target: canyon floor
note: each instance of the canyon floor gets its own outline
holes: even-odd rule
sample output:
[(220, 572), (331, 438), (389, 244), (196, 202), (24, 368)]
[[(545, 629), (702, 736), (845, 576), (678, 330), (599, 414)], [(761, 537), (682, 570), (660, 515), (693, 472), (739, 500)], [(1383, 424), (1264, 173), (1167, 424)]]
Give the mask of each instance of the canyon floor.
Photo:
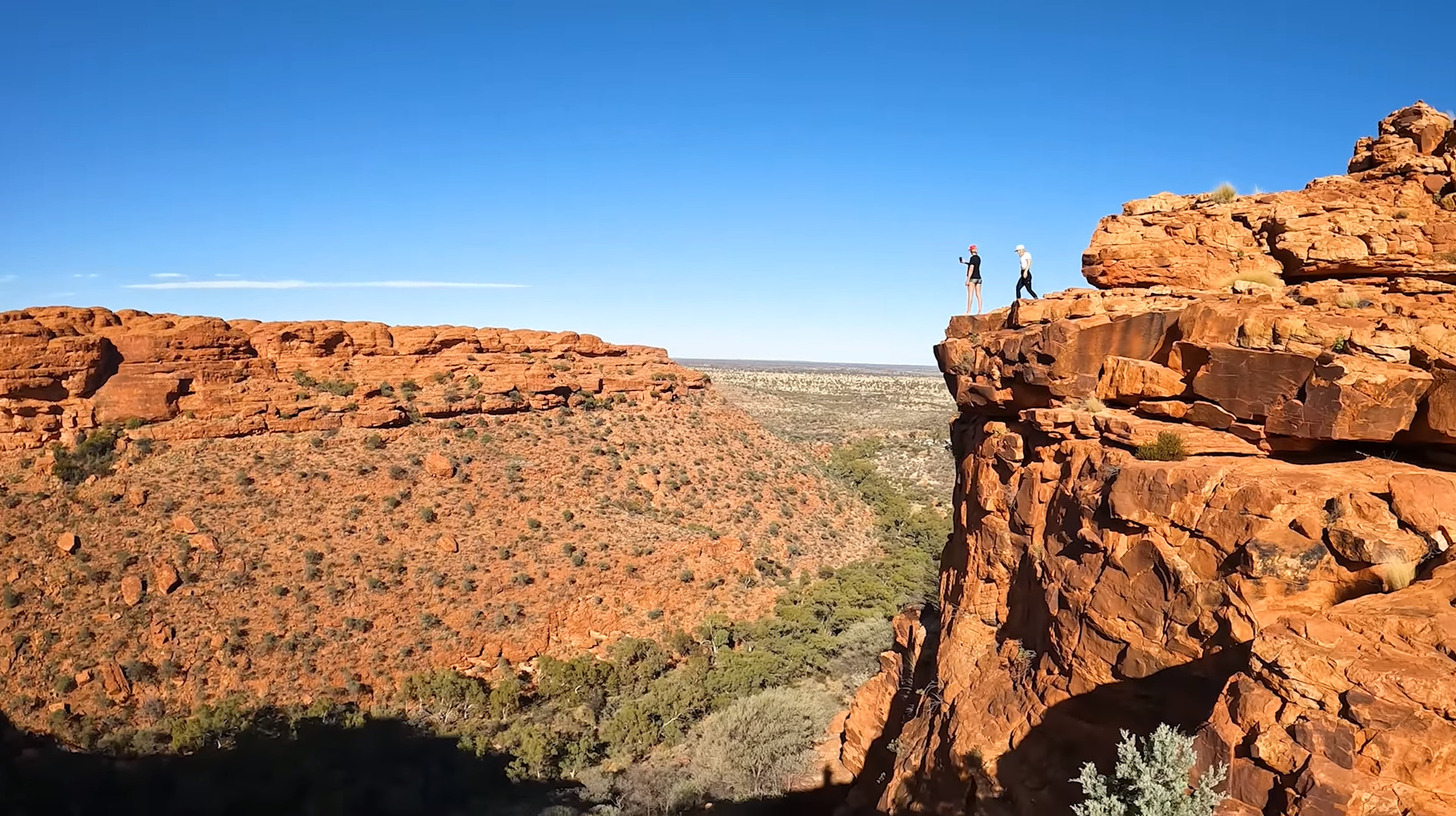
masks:
[(954, 466), (949, 447), (949, 424), (956, 414), (955, 402), (947, 392), (942, 374), (932, 365), (880, 365), (721, 360), (690, 360), (682, 362), (709, 375), (728, 400), (776, 435), (788, 441), (820, 448), (872, 438), (880, 443), (875, 458), (881, 471), (926, 499), (948, 508), (954, 484)]

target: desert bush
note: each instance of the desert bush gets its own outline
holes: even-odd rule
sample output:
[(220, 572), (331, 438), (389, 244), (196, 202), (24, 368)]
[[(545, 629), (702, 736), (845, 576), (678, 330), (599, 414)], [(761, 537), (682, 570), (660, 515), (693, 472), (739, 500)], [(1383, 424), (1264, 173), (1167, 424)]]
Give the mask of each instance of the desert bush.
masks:
[(860, 677), (872, 674), (878, 670), (878, 656), (893, 646), (894, 638), (893, 627), (889, 621), (883, 618), (869, 618), (852, 624), (835, 637), (835, 654), (830, 666), (831, 675)]
[(377, 433), (372, 433), (365, 437), (364, 443), (365, 449), (374, 450), (382, 449), (385, 445), (383, 438)]
[(1100, 413), (1107, 410), (1106, 404), (1101, 400), (1096, 397), (1090, 396), (1070, 402), (1068, 407), (1074, 410), (1085, 411), (1091, 413)]
[(1418, 571), (1419, 563), (1414, 561), (1394, 561), (1375, 565), (1372, 569), (1381, 580), (1384, 591), (1391, 592), (1403, 589), (1413, 582)]
[(686, 778), (682, 770), (673, 763), (664, 761), (636, 763), (630, 767), (614, 782), (615, 798), (621, 805), (625, 813), (646, 816), (663, 816), (684, 811), (700, 803), (702, 798), (702, 792), (691, 778)]
[(231, 747), (236, 736), (254, 722), (254, 712), (247, 707), (244, 699), (235, 695), (215, 704), (204, 704), (194, 711), (191, 716), (171, 723), (171, 748), (180, 753), (190, 753), (207, 746), (222, 748)]
[(1181, 436), (1175, 432), (1169, 431), (1162, 431), (1154, 442), (1138, 446), (1134, 452), (1135, 457), (1141, 460), (1160, 461), (1180, 461), (1188, 456)]
[(773, 689), (737, 701), (722, 711), (707, 717), (694, 731), (689, 748), (693, 776), (704, 789), (718, 796), (737, 799), (781, 794), (789, 781), (809, 768), (813, 755), (812, 748), (836, 710), (835, 701), (822, 693), (798, 689)]
[(110, 474), (115, 457), (115, 447), (120, 435), (118, 426), (108, 425), (82, 434), (74, 448), (67, 449), (60, 445), (53, 446), (54, 474), (62, 481), (70, 485), (77, 485), (92, 475), (103, 476)]
[(1229, 183), (1221, 184), (1208, 194), (1212, 201), (1220, 204), (1232, 202), (1238, 195), (1236, 189)]
[(1225, 779), (1227, 768), (1221, 764), (1205, 771), (1194, 786), (1189, 780), (1196, 761), (1192, 739), (1163, 723), (1151, 734), (1139, 741), (1124, 729), (1118, 748), (1118, 757), (1112, 778), (1102, 775), (1092, 763), (1085, 764), (1076, 780), (1081, 785), (1085, 799), (1072, 808), (1076, 816), (1211, 816), (1225, 797), (1214, 789)]

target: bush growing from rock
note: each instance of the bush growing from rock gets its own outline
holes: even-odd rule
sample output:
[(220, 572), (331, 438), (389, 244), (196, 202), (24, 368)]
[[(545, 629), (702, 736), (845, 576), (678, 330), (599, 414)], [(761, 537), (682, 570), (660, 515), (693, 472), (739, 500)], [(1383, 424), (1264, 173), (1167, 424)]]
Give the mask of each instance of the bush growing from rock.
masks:
[(1181, 436), (1175, 432), (1169, 431), (1162, 431), (1158, 436), (1155, 442), (1138, 446), (1134, 452), (1135, 457), (1141, 460), (1158, 461), (1181, 461), (1188, 456)]
[(1210, 193), (1211, 200), (1219, 204), (1232, 202), (1237, 196), (1237, 191), (1231, 184), (1223, 183)]
[(1227, 768), (1221, 764), (1205, 771), (1194, 785), (1189, 781), (1196, 762), (1192, 739), (1163, 723), (1151, 734), (1139, 740), (1124, 729), (1118, 748), (1118, 758), (1112, 778), (1100, 774), (1092, 763), (1085, 764), (1075, 781), (1081, 785), (1085, 798), (1082, 803), (1072, 806), (1076, 816), (1211, 816), (1225, 797), (1214, 789), (1225, 777)]

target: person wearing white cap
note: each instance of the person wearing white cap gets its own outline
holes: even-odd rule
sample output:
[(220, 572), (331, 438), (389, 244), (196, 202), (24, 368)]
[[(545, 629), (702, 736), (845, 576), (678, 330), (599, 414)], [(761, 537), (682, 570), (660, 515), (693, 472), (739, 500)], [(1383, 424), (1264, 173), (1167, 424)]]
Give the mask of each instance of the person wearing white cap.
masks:
[(1023, 245), (1017, 245), (1015, 251), (1020, 258), (1020, 276), (1015, 291), (1015, 298), (1020, 300), (1023, 287), (1033, 299), (1039, 297), (1032, 288), (1032, 256)]

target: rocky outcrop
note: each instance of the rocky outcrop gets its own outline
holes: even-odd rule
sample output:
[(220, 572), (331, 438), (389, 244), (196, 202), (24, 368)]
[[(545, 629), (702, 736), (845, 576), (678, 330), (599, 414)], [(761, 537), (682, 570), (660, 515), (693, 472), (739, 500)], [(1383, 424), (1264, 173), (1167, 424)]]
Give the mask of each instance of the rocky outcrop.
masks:
[(31, 448), (74, 438), (78, 432), (110, 422), (146, 426), (133, 436), (166, 439), (228, 437), (275, 431), (325, 430), (343, 427), (386, 427), (406, 423), (413, 414), (435, 417), (548, 409), (586, 401), (671, 399), (704, 386), (703, 376), (672, 364), (660, 348), (610, 345), (591, 335), (458, 327), (392, 327), (381, 324), (341, 322), (265, 323), (96, 309), (40, 308), (0, 313), (0, 450)]
[[(891, 770), (859, 776), (851, 805), (887, 813), (1064, 814), (1081, 795), (1072, 779), (1085, 761), (1110, 769), (1120, 729), (1146, 733), (1164, 721), (1196, 735), (1200, 761), (1230, 766), (1222, 814), (1440, 814), (1456, 812), (1456, 734), (1455, 567), (1450, 546), (1456, 531), (1456, 288), (1441, 281), (1440, 229), (1402, 250), (1331, 261), (1305, 254), (1278, 269), (1289, 285), (1215, 284), (1202, 219), (1231, 219), (1229, 205), (1185, 201), (1186, 207), (1129, 204), (1155, 225), (1140, 237), (1122, 230), (1130, 248), (1116, 264), (1097, 259), (1130, 215), (1103, 221), (1089, 253), (1088, 278), (1110, 290), (1074, 290), (979, 317), (955, 317), (935, 353), (961, 412), (951, 429), (957, 472), (955, 528), (942, 559), (940, 627), (931, 675), (899, 693), (931, 701), (912, 710), (888, 706), (890, 721), (858, 732), (896, 734)], [(1327, 195), (1320, 224), (1369, 200), (1335, 199), (1335, 191), (1420, 186), (1426, 204), (1449, 183), (1449, 120), (1420, 106), (1383, 121), (1380, 139), (1361, 144), (1349, 180), (1317, 182), (1296, 196)], [(902, 662), (889, 658), (855, 704), (868, 711), (903, 674)], [(859, 751), (860, 739), (845, 739), (845, 755)]]
[[(983, 317), (955, 317), (937, 355), (961, 411), (1003, 417), (1019, 417), (1050, 433), (1063, 426), (1065, 434), (1133, 448), (1164, 431), (1175, 431), (1199, 452), (1259, 455), (1315, 448), (1328, 442), (1422, 444), (1431, 452), (1456, 451), (1452, 380), (1456, 375), (1456, 293), (1404, 294), (1394, 287), (1318, 282), (1244, 295), (1165, 290), (1071, 290)], [(1088, 409), (1088, 400), (1103, 401), (1119, 410), (1110, 412)], [(1166, 419), (1184, 424), (1165, 428)]]
[(1378, 137), (1358, 140), (1346, 175), (1316, 179), (1300, 191), (1228, 197), (1212, 193), (1184, 196), (1165, 193), (1126, 204), (1121, 214), (1103, 218), (1083, 258), (1083, 273), (1093, 284), (1103, 288), (1167, 285), (1203, 289), (1227, 288), (1234, 280), (1421, 277), (1449, 282), (1456, 281), (1456, 132), (1449, 117), (1422, 102), (1381, 120)]

